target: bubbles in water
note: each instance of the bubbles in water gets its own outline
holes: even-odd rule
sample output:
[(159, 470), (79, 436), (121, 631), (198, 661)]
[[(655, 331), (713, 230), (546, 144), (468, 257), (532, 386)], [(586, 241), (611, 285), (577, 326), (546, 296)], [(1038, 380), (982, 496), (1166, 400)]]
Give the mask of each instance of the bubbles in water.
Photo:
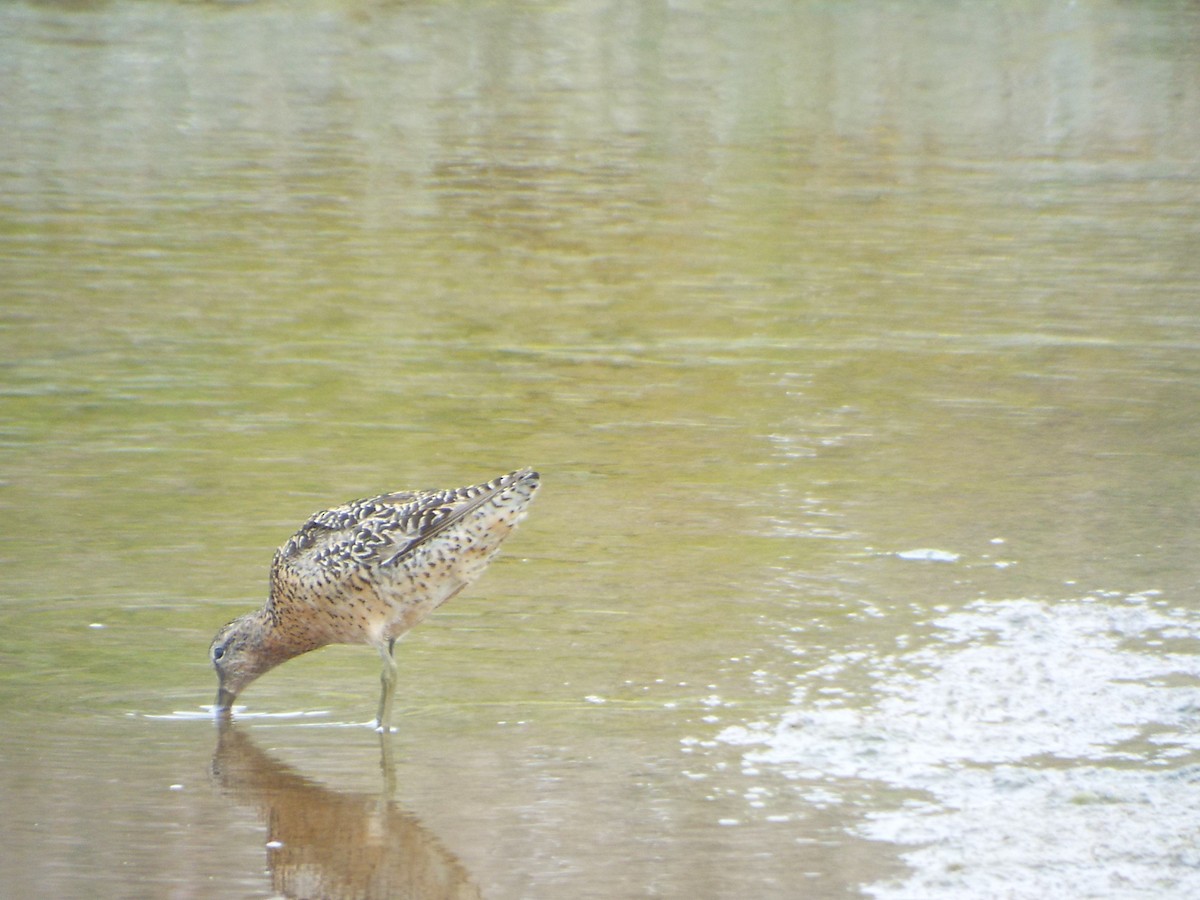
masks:
[(719, 737), (727, 743), (747, 746), (746, 765), (773, 765), (790, 778), (818, 780), (835, 790), (839, 779), (869, 779), (928, 797), (869, 814), (859, 830), (864, 837), (896, 843), (927, 845), (904, 855), (915, 871), (905, 882), (871, 885), (867, 891), (878, 897), (1069, 896), (1100, 894), (1120, 883), (1200, 890), (1200, 853), (1186, 836), (1200, 830), (1200, 652), (1200, 617), (1183, 610), (1165, 610), (1146, 603), (1149, 591), (1125, 597), (1089, 597), (1056, 603), (1021, 600), (978, 603), (935, 620), (936, 638), (920, 649), (895, 655), (847, 654), (844, 661), (871, 678), (870, 703), (821, 691), (821, 672), (808, 672), (794, 697), (795, 709), (775, 723), (726, 728)]

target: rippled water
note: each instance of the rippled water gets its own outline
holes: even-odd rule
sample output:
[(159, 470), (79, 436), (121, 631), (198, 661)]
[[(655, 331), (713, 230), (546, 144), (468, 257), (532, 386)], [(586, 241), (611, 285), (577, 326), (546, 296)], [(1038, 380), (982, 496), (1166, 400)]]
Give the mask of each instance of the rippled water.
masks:
[[(998, 896), (1011, 892), (1065, 897), (1163, 893), (1185, 895), (1196, 886), (1197, 850), (1192, 810), (1198, 798), (1197, 731), (1200, 632), (1193, 612), (1144, 595), (1038, 601), (1026, 600), (981, 601), (934, 620), (935, 640), (915, 651), (908, 635), (899, 635), (889, 652), (848, 648), (803, 671), (794, 699), (795, 710), (774, 721), (732, 726), (717, 737), (733, 745), (755, 747), (744, 755), (743, 771), (777, 770), (794, 783), (788, 791), (762, 791), (750, 805), (781, 820), (798, 797), (821, 806), (861, 805), (857, 787), (863, 781), (892, 788), (905, 799), (889, 807), (866, 810), (856, 834), (917, 849), (905, 855), (917, 872), (899, 883), (872, 884), (868, 893), (881, 897)], [(849, 678), (865, 682), (865, 689), (847, 691)], [(803, 659), (808, 650), (798, 643), (794, 652)]]
[[(1199, 78), (1194, 62), (1200, 19), (1189, 4), (796, 4), (157, 3), (100, 4), (8, 3), (0, 13), (0, 798), (0, 893), (16, 896), (673, 897), (1191, 897), (1200, 889), (1200, 610), (1196, 596), (1200, 425)], [(205, 649), (220, 624), (263, 601), (270, 553), (315, 509), (390, 488), (464, 485), (525, 464), (541, 470), (545, 490), (491, 572), (403, 642), (398, 733), (381, 742), (368, 728), (379, 677), (373, 651), (334, 647), (287, 664), (249, 689), (232, 730), (218, 731), (205, 712), (216, 691)]]

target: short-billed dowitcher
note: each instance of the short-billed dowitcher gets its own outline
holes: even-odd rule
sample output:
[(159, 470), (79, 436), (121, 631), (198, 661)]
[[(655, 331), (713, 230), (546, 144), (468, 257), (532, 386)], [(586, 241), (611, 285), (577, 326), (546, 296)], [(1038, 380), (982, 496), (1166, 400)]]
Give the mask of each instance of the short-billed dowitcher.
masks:
[(213, 640), (209, 653), (220, 679), (216, 710), (227, 714), (235, 698), (260, 675), (291, 658), (332, 643), (366, 643), (377, 648), (383, 660), (382, 687), (376, 723), (381, 732), (389, 727), (397, 673), (394, 642), (478, 577), (525, 512), (539, 484), (539, 473), (524, 468), (486, 483), (450, 490), (387, 493), (314, 514), (275, 554), (271, 572), (270, 597), (263, 607), (225, 625)]

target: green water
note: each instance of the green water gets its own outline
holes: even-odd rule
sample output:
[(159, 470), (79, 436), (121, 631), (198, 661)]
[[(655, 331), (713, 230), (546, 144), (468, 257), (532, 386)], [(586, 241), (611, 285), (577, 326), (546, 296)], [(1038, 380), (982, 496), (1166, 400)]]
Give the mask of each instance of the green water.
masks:
[[(9, 3), (0, 8), (0, 594), (0, 892), (14, 896), (483, 896), (488, 898), (857, 896), (910, 876), (907, 846), (865, 833), (862, 823), (922, 796), (914, 787), (821, 775), (819, 795), (719, 738), (729, 726), (774, 726), (826, 666), (926, 645), (940, 616), (981, 600), (1151, 597), (1180, 627), (1128, 636), (1130, 656), (1195, 658), (1200, 507), (1200, 72), (1200, 17), (1189, 4), (559, 3), (118, 3)], [(489, 574), (400, 645), (399, 730), (385, 749), (365, 727), (374, 709), (379, 663), (368, 648), (333, 648), (287, 664), (245, 693), (246, 715), (223, 741), (202, 713), (217, 687), (205, 651), (219, 625), (263, 601), (270, 555), (312, 511), (382, 490), (472, 484), (525, 464), (542, 471), (545, 489)], [(1150, 846), (1141, 862), (1163, 873), (1153, 896), (1183, 895), (1193, 868)], [(824, 695), (867, 701), (870, 666), (834, 668)], [(1129, 767), (1191, 773), (1200, 745), (1163, 760), (1141, 747)], [(1010, 877), (1014, 896), (1048, 897), (1029, 860)], [(944, 562), (895, 555), (936, 549)]]

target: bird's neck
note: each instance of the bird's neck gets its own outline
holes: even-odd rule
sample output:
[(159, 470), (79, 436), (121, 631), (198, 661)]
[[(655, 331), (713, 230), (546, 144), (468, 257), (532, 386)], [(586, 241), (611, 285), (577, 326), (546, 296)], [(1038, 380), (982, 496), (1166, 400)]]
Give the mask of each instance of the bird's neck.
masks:
[(261, 628), (258, 632), (260, 643), (260, 652), (269, 660), (272, 667), (294, 657), (326, 645), (329, 640), (312, 627), (310, 623), (301, 617), (293, 616), (285, 618), (273, 617), (268, 609), (264, 608), (255, 614), (261, 618)]

